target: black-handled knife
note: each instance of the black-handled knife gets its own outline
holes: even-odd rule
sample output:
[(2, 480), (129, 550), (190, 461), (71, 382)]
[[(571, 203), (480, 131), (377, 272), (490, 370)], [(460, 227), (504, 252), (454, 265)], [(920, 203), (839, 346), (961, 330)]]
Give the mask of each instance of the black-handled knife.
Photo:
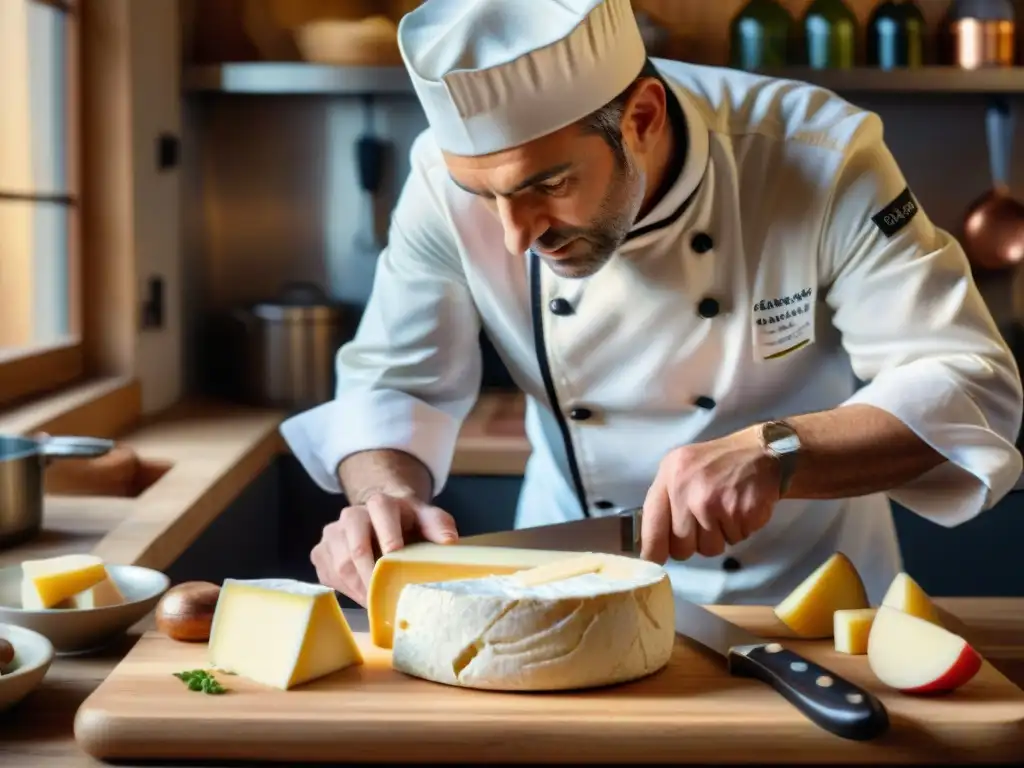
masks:
[(889, 725), (888, 713), (876, 696), (777, 642), (760, 638), (698, 605), (677, 597), (675, 603), (677, 633), (693, 640), (726, 659), (730, 674), (757, 679), (771, 686), (814, 723), (838, 736), (853, 740), (869, 740), (885, 732)]

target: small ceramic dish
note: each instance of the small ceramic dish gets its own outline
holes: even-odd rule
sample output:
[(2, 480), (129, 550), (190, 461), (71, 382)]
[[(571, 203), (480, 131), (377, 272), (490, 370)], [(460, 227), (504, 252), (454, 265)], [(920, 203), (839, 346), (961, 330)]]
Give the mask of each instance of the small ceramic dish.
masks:
[(0, 669), (0, 713), (15, 705), (37, 688), (45, 676), (53, 660), (55, 653), (52, 643), (45, 637), (39, 633), (23, 627), (0, 623), (0, 639), (6, 640), (14, 649), (15, 655), (13, 661)]
[(162, 572), (138, 566), (118, 565), (106, 565), (107, 572), (125, 598), (125, 603), (112, 606), (83, 609), (25, 609), (21, 607), (22, 568), (16, 565), (0, 569), (0, 622), (23, 627), (39, 633), (50, 641), (58, 655), (84, 653), (97, 650), (111, 643), (149, 613), (169, 587), (171, 579)]

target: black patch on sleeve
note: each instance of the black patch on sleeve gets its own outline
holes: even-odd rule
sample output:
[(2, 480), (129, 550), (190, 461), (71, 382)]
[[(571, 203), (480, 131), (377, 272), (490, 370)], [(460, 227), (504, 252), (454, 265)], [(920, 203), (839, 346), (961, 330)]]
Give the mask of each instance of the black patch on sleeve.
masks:
[(872, 217), (872, 221), (887, 238), (891, 238), (908, 224), (918, 213), (919, 207), (908, 186), (891, 202), (880, 211)]

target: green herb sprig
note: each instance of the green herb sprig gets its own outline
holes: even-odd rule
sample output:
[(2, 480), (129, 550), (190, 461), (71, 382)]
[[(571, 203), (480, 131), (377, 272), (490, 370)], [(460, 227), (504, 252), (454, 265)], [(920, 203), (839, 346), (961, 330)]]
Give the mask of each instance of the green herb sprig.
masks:
[(225, 693), (227, 691), (211, 674), (206, 671), (201, 669), (186, 671), (173, 673), (173, 675), (184, 682), (190, 691), (200, 692), (211, 695), (217, 695)]

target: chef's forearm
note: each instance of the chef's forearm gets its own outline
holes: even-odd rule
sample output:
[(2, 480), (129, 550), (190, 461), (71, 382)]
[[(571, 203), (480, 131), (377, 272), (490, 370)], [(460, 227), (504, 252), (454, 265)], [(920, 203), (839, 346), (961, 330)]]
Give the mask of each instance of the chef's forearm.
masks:
[(923, 441), (898, 418), (881, 409), (866, 404), (854, 404), (827, 411), (791, 417), (785, 420), (798, 432), (802, 446), (786, 497), (809, 499), (847, 498), (887, 491), (911, 481), (945, 461), (944, 457)]
[(380, 493), (396, 497), (412, 497), (425, 502), (430, 500), (432, 491), (432, 477), (425, 465), (410, 454), (396, 450), (385, 449), (358, 452), (345, 458), (338, 467), (338, 478), (350, 505), (364, 504), (373, 494)]

